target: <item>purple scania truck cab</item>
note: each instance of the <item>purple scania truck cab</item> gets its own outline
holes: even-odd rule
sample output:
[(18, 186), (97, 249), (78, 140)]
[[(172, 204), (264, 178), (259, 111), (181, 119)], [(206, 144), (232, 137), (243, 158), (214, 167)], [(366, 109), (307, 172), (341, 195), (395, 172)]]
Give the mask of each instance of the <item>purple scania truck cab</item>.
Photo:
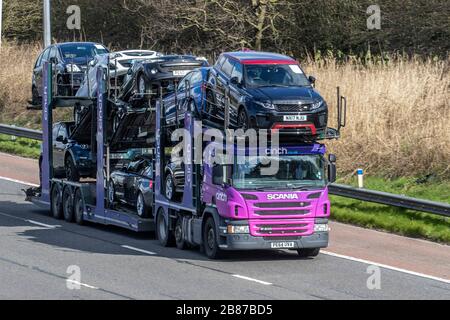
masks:
[[(235, 154), (234, 164), (222, 165), (204, 164), (204, 172), (202, 190), (202, 202), (215, 212), (218, 228), (220, 250), (285, 249), (315, 249), (328, 247), (328, 220), (330, 213), (330, 204), (327, 185), (335, 173), (335, 157), (331, 155), (329, 161), (325, 160), (326, 147), (320, 144), (309, 145), (280, 147), (275, 150), (264, 150), (264, 156), (248, 156), (248, 150), (244, 161)], [(262, 169), (267, 169), (270, 160), (278, 161), (278, 169), (275, 174), (264, 175)]]

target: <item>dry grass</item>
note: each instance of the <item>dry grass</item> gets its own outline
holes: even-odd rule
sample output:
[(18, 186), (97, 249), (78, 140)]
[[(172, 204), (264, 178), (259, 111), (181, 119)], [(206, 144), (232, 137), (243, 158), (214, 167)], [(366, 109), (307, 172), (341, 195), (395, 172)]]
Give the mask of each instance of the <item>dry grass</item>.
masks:
[[(398, 176), (415, 176), (431, 174), (444, 178), (450, 178), (450, 82), (449, 61), (421, 60), (417, 58), (409, 59), (398, 57), (387, 62), (367, 64), (352, 60), (344, 64), (337, 63), (335, 58), (329, 57), (315, 61), (311, 59), (303, 64), (308, 73), (318, 77), (317, 88), (325, 96), (334, 112), (336, 103), (336, 86), (340, 86), (344, 95), (348, 98), (348, 126), (342, 131), (343, 136), (340, 141), (329, 143), (330, 150), (338, 155), (340, 172), (344, 174), (351, 174), (359, 167), (366, 169), (369, 173), (391, 177)], [(38, 45), (17, 45), (5, 42), (0, 52), (0, 121), (33, 127), (39, 126), (40, 112), (26, 110), (27, 101), (31, 94), (31, 73), (35, 59), (42, 48)], [(334, 114), (330, 122), (334, 124)]]
[[(353, 174), (356, 168), (364, 168), (368, 173), (390, 177), (430, 175), (442, 178), (450, 178), (450, 79), (449, 60), (445, 61), (422, 60), (418, 58), (407, 59), (398, 57), (387, 62), (363, 65), (357, 61), (350, 61), (344, 64), (337, 64), (334, 58), (322, 59), (318, 62), (308, 61), (305, 66), (308, 72), (318, 77), (317, 87), (330, 103), (335, 114), (336, 98), (336, 86), (340, 86), (343, 94), (348, 98), (348, 115), (347, 127), (343, 129), (341, 140), (329, 144), (330, 150), (338, 155), (340, 173)], [(335, 115), (330, 122), (335, 123)]]
[(43, 48), (39, 45), (16, 45), (13, 43), (3, 43), (0, 53), (0, 122), (5, 122), (34, 127), (39, 124), (39, 113), (35, 112), (26, 111), (27, 101), (31, 99), (31, 84), (32, 72), (35, 60)]

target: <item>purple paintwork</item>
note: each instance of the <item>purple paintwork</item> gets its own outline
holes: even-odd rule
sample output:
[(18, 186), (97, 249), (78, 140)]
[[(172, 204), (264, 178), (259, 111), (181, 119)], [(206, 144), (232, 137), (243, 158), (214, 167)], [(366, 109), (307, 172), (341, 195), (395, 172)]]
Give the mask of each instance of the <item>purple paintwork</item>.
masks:
[(44, 84), (43, 89), (43, 95), (42, 106), (43, 106), (42, 119), (43, 137), (42, 148), (41, 185), (42, 189), (41, 192), (41, 201), (49, 203), (50, 201), (50, 182), (51, 176), (52, 152), (50, 152), (53, 138), (52, 135), (51, 121), (52, 117), (51, 103), (52, 91), (52, 79), (48, 76), (52, 74), (52, 65), (48, 62), (44, 60), (43, 73), (43, 80)]
[[(314, 233), (315, 218), (328, 218), (330, 214), (330, 203), (328, 195), (328, 188), (319, 189), (308, 191), (274, 191), (268, 190), (263, 192), (250, 190), (238, 190), (229, 186), (221, 186), (212, 184), (212, 167), (206, 164), (204, 173), (203, 194), (203, 201), (208, 204), (214, 203), (217, 208), (219, 215), (226, 219), (249, 220), (250, 234), (254, 236), (274, 237), (279, 236), (306, 236)], [(293, 147), (285, 147), (287, 154), (324, 154), (326, 150), (325, 146), (318, 144)], [(270, 233), (263, 230), (266, 228), (270, 229)]]
[(96, 190), (96, 205), (95, 214), (99, 216), (105, 216), (105, 204), (104, 197), (105, 193), (104, 184), (104, 173), (103, 171), (104, 165), (104, 114), (105, 94), (104, 81), (102, 81), (105, 72), (101, 67), (97, 71), (97, 83), (99, 84), (97, 90), (97, 133), (96, 137), (97, 143), (97, 167)]

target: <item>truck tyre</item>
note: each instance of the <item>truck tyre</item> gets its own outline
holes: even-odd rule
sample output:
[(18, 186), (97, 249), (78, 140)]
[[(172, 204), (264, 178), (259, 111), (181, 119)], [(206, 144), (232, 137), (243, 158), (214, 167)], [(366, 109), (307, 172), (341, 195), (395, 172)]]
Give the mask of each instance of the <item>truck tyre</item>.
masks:
[(63, 204), (63, 209), (64, 219), (68, 222), (73, 222), (74, 218), (74, 201), (73, 197), (72, 188), (70, 187), (65, 187), (63, 191), (63, 198), (62, 196)]
[(217, 232), (215, 222), (213, 218), (209, 217), (206, 222), (204, 226), (203, 235), (203, 241), (204, 251), (207, 257), (211, 259), (216, 259), (220, 258), (222, 253), (219, 247), (217, 239)]
[(76, 189), (75, 195), (74, 198), (74, 212), (75, 220), (78, 225), (83, 225), (84, 223), (84, 219), (83, 215), (84, 211), (84, 204), (81, 191), (80, 189)]
[(304, 248), (302, 249), (298, 249), (297, 251), (299, 256), (303, 258), (310, 257), (317, 257), (320, 252), (320, 248)]
[(177, 221), (174, 234), (175, 234), (175, 239), (176, 245), (178, 249), (183, 250), (187, 249), (187, 244), (185, 240), (184, 241), (183, 226), (183, 218), (181, 217), (180, 216), (177, 220)]
[(169, 228), (168, 222), (165, 217), (164, 213), (162, 209), (161, 208), (158, 212), (156, 220), (156, 231), (157, 237), (160, 243), (163, 247), (168, 247), (173, 246), (174, 242), (174, 238)]
[(80, 176), (76, 167), (73, 159), (71, 155), (68, 155), (65, 161), (65, 168), (66, 176), (69, 181), (78, 182), (79, 182), (80, 178)]
[(145, 200), (143, 195), (142, 192), (139, 192), (136, 202), (136, 207), (138, 216), (141, 218), (147, 218), (149, 215), (149, 210), (145, 203)]
[(56, 219), (62, 219), (63, 215), (63, 210), (61, 192), (60, 188), (58, 184), (55, 184), (52, 189), (51, 196), (51, 210), (52, 216)]

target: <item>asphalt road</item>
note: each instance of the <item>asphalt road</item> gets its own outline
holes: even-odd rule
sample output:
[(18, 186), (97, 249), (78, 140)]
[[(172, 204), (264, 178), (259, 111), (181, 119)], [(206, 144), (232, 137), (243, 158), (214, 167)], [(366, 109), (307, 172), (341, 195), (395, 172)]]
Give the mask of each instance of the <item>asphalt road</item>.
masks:
[[(231, 299), (450, 299), (450, 283), (383, 268), (380, 268), (380, 289), (369, 289), (367, 284), (370, 266), (365, 263), (322, 254), (314, 259), (299, 259), (296, 253), (286, 251), (250, 252), (231, 253), (224, 260), (214, 261), (207, 260), (198, 250), (181, 251), (175, 248), (162, 248), (151, 234), (140, 235), (113, 227), (92, 225), (80, 226), (53, 219), (44, 211), (29, 203), (24, 202), (23, 186), (17, 183), (0, 180), (0, 299)], [(81, 278), (74, 279), (71, 272), (79, 268)], [(68, 289), (74, 286), (80, 289)]]

